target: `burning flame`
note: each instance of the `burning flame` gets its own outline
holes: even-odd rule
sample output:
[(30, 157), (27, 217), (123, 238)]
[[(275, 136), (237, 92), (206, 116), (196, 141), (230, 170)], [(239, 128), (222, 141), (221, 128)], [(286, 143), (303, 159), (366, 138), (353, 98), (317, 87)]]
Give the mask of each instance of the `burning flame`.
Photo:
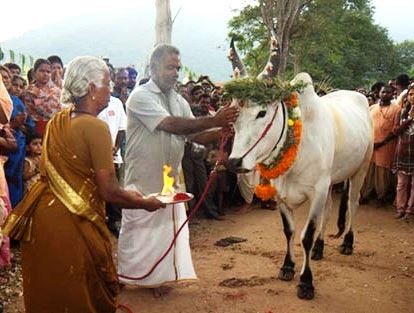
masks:
[(174, 182), (174, 178), (169, 175), (172, 171), (172, 167), (167, 165), (164, 165), (163, 168), (163, 188), (161, 194), (162, 195), (170, 195), (175, 193), (175, 190), (173, 186)]

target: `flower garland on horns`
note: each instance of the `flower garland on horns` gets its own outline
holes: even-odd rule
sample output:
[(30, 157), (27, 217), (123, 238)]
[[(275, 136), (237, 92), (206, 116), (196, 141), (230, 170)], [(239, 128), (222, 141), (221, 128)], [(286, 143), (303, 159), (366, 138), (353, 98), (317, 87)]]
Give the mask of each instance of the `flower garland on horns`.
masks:
[(271, 179), (274, 179), (285, 173), (293, 164), (296, 158), (301, 138), (302, 131), (301, 112), (298, 104), (298, 97), (296, 92), (292, 92), (289, 98), (285, 99), (284, 102), (287, 108), (288, 114), (287, 133), (285, 142), (279, 152), (268, 164), (262, 163), (257, 164), (257, 169), (260, 173), (260, 182), (255, 189), (255, 193), (257, 197), (264, 201), (270, 200), (276, 196), (277, 192), (275, 187), (271, 185)]
[(261, 80), (254, 78), (240, 78), (224, 84), (224, 94), (233, 98), (244, 100), (250, 100), (254, 103), (264, 105), (282, 100), (285, 104), (288, 112), (288, 116), (286, 140), (279, 152), (268, 164), (262, 163), (257, 164), (257, 169), (260, 173), (260, 183), (256, 186), (255, 191), (256, 196), (264, 201), (270, 200), (276, 196), (277, 192), (274, 186), (271, 185), (271, 179), (274, 179), (285, 173), (292, 165), (296, 158), (302, 134), (302, 129), (301, 112), (299, 107), (298, 92), (302, 91), (307, 85), (303, 83), (298, 83), (293, 85), (277, 78)]

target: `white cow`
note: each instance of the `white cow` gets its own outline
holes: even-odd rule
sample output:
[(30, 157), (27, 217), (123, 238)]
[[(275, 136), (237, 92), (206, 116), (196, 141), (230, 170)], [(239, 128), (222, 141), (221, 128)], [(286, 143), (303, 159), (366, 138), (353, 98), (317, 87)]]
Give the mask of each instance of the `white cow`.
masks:
[[(313, 299), (314, 293), (310, 263), (310, 253), (316, 238), (315, 248), (321, 253), (323, 248), (323, 239), (325, 228), (325, 218), (332, 204), (331, 189), (333, 184), (349, 180), (348, 207), (348, 221), (341, 253), (352, 254), (353, 238), (352, 219), (358, 206), (359, 195), (369, 164), (373, 149), (373, 128), (366, 98), (359, 93), (351, 91), (337, 91), (321, 97), (315, 93), (310, 76), (305, 73), (299, 73), (291, 83), (302, 81), (308, 85), (299, 95), (299, 104), (302, 114), (302, 135), (297, 157), (290, 169), (272, 182), (277, 190), (277, 202), (279, 206), (288, 244), (287, 253), (278, 277), (283, 280), (292, 280), (294, 275), (294, 237), (295, 229), (293, 211), (307, 200), (311, 202), (307, 221), (301, 235), (301, 240), (304, 253), (304, 259), (298, 287), (298, 297), (304, 299)], [(270, 104), (264, 107), (249, 101), (241, 107), (240, 115), (235, 124), (235, 135), (233, 148), (229, 160), (229, 166), (237, 172), (252, 171), (260, 161), (265, 163), (277, 154), (286, 138), (286, 126), (287, 116), (283, 117), (282, 102)], [(275, 111), (280, 106), (274, 121), (267, 135), (244, 157), (245, 152), (257, 141), (263, 130), (270, 122)], [(239, 100), (233, 100), (233, 104), (238, 104)], [(275, 144), (280, 137), (280, 143)]]

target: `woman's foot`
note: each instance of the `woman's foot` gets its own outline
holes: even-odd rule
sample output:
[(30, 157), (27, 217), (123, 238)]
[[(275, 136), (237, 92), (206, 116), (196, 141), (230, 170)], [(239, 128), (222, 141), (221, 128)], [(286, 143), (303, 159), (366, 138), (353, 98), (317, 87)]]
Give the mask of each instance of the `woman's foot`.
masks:
[(172, 287), (164, 286), (160, 286), (162, 287), (152, 288), (154, 297), (159, 298), (167, 296), (173, 289)]
[(403, 215), (404, 220), (413, 220), (414, 218), (414, 213), (405, 213), (404, 217)]
[(397, 212), (395, 216), (393, 217), (396, 219), (400, 219), (404, 217), (405, 215), (405, 213), (403, 212)]

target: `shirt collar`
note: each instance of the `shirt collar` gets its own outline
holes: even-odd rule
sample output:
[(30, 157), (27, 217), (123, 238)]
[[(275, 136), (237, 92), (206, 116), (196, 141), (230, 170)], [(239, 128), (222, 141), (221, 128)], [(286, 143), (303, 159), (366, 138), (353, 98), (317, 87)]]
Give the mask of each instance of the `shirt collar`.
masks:
[(162, 93), (162, 91), (160, 89), (152, 79), (150, 79), (145, 85), (148, 90), (155, 93)]

